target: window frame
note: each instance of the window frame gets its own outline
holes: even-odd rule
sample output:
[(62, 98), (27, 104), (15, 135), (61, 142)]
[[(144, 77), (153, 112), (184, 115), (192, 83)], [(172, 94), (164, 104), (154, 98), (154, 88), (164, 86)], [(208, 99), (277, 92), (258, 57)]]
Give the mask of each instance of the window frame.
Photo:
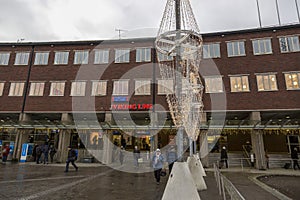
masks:
[[(213, 42), (211, 43), (207, 43), (203, 44), (203, 59), (217, 58), (221, 58), (220, 42)], [(205, 46), (209, 47), (206, 49), (208, 49), (206, 52), (205, 47)], [(213, 53), (213, 55), (210, 54)], [(217, 44), (217, 49), (216, 47)]]
[[(21, 51), (23, 52), (19, 51), (21, 52), (16, 52), (16, 55), (14, 65), (28, 65), (30, 54), (30, 52), (26, 51)], [(25, 62), (20, 62), (23, 61)]]
[[(29, 92), (29, 96), (44, 96), (45, 82), (46, 81), (31, 81), (30, 84)], [(33, 89), (32, 86), (36, 84), (42, 84), (42, 90), (39, 86), (39, 88), (36, 88), (36, 85)], [(37, 95), (36, 93), (37, 89), (38, 89)]]
[[(113, 91), (112, 95), (115, 96), (121, 96), (125, 95), (124, 96), (129, 94), (129, 79), (120, 79), (116, 80), (113, 80)], [(124, 82), (124, 86), (122, 83), (121, 86), (121, 91), (117, 91), (116, 92), (117, 88), (119, 90), (120, 86), (121, 85), (116, 85), (117, 83), (121, 84), (119, 83)]]
[(0, 81), (0, 96), (3, 96), (5, 85), (6, 82), (4, 81)]
[(175, 92), (174, 89), (174, 80), (172, 79), (157, 79), (157, 95), (164, 95), (173, 94)]
[[(243, 74), (239, 75), (229, 75), (230, 81), (230, 89), (232, 93), (243, 92), (250, 92), (249, 77), (249, 75), (247, 74)], [(241, 90), (239, 89), (238, 85), (236, 84), (238, 84), (242, 85), (240, 86)], [(237, 85), (237, 87), (235, 87), (236, 85)], [(235, 80), (235, 85), (234, 83)], [(246, 83), (245, 81), (246, 79)]]
[[(144, 95), (151, 95), (151, 79), (135, 79), (135, 91), (134, 89), (135, 95), (139, 96)], [(138, 90), (143, 90), (140, 92), (138, 92)], [(137, 84), (138, 83), (140, 84)]]
[[(278, 36), (278, 40), (281, 54), (282, 53), (286, 53), (299, 52), (300, 50), (300, 42), (299, 35), (288, 35), (284, 36)], [(299, 49), (295, 49), (295, 48), (294, 45), (295, 47), (294, 41), (293, 39), (290, 41), (294, 42), (292, 44), (292, 49), (291, 49), (288, 39), (291, 38), (295, 38), (296, 37), (298, 41), (296, 42), (298, 42), (297, 47)], [(284, 39), (284, 42), (286, 46), (287, 50), (285, 51), (284, 51), (282, 46), (281, 39)]]
[[(35, 56), (34, 65), (48, 65), (49, 57), (49, 52), (35, 52)], [(41, 57), (37, 55), (44, 55), (42, 56)], [(47, 55), (46, 57), (45, 55), (46, 53)]]
[[(110, 49), (95, 49), (94, 52), (94, 64), (105, 64), (109, 63), (110, 51)], [(101, 53), (102, 51), (102, 55)], [(106, 54), (107, 52), (107, 56)], [(100, 56), (97, 56), (98, 55)]]
[[(235, 57), (246, 56), (246, 48), (245, 44), (246, 40), (236, 40), (232, 41), (226, 41), (227, 51), (228, 58), (229, 57)], [(236, 43), (238, 43), (237, 48), (238, 46), (237, 54), (235, 54), (235, 49), (234, 47)], [(231, 45), (232, 55), (230, 55), (231, 51), (229, 51), (229, 45)], [(240, 44), (243, 44), (243, 52), (241, 52), (241, 48)]]
[[(50, 81), (50, 89), (49, 96), (57, 97), (61, 97), (65, 96), (65, 91), (66, 81)], [(62, 94), (56, 94), (53, 92), (55, 88), (54, 89), (54, 84), (62, 84)]]
[(70, 96), (77, 97), (81, 97), (86, 95), (86, 91), (87, 81), (83, 80), (79, 80), (81, 81), (71, 81), (71, 87)]
[[(16, 81), (14, 82), (10, 82), (10, 85), (9, 92), (8, 96), (13, 97), (20, 97), (24, 95), (25, 81)], [(20, 84), (17, 89), (18, 90), (16, 93), (16, 88), (18, 84)], [(11, 86), (14, 85), (14, 87)]]
[[(252, 39), (251, 42), (252, 40), (252, 45), (253, 55), (262, 55), (273, 54), (272, 42), (272, 38), (268, 37), (270, 38), (260, 38)], [(256, 52), (255, 43), (256, 42), (257, 42), (258, 52)], [(269, 48), (270, 50), (269, 52), (267, 51), (268, 47), (269, 44)], [(263, 51), (261, 48), (262, 46), (260, 45), (263, 45)]]
[[(300, 90), (300, 71), (292, 71), (290, 72), (283, 72), (285, 80), (286, 88), (286, 90)], [(288, 87), (287, 78), (287, 76), (294, 76), (292, 75), (297, 75), (297, 80), (294, 81), (294, 80), (290, 78), (294, 78), (293, 77), (289, 78), (292, 80), (289, 81), (291, 81), (291, 85), (294, 86), (295, 81), (297, 81), (297, 83), (298, 87), (296, 88), (294, 87)]]
[(130, 53), (131, 49), (129, 48), (117, 48), (119, 49), (115, 49), (115, 63), (130, 63)]
[(74, 57), (73, 64), (76, 65), (84, 65), (89, 63), (89, 50), (75, 50), (74, 53)]
[[(217, 76), (204, 76), (203, 79), (204, 77), (205, 89), (205, 93), (211, 94), (214, 93), (224, 93), (225, 89), (225, 87), (223, 81), (223, 76), (219, 75), (215, 75)], [(217, 87), (216, 86), (216, 83), (212, 83), (210, 82), (216, 81), (218, 80), (217, 84), (222, 84), (221, 85), (217, 85), (219, 86)], [(212, 89), (210, 89), (210, 85), (214, 85), (216, 88)], [(219, 87), (222, 87), (220, 88), (222, 89), (218, 88)], [(209, 80), (209, 84), (208, 82)], [(220, 81), (222, 82), (219, 82)]]
[(0, 52), (0, 66), (4, 66), (9, 65), (10, 56), (11, 52)]
[[(257, 88), (258, 92), (278, 91), (277, 76), (276, 78), (277, 73), (273, 72), (271, 73), (258, 73), (254, 74), (256, 75), (256, 80)], [(262, 79), (261, 81), (263, 85), (262, 84), (263, 88), (264, 89), (260, 89), (259, 81), (258, 79), (261, 75)], [(274, 76), (275, 80), (273, 81), (276, 87), (277, 88), (272, 89), (272, 85), (271, 80), (272, 82), (272, 77), (270, 76)], [(268, 86), (269, 88), (269, 89), (267, 88)], [(266, 83), (267, 80), (267, 85)], [(266, 79), (267, 78), (269, 79)]]
[[(108, 81), (106, 80), (92, 80), (91, 96), (106, 96), (107, 94), (107, 85)], [(97, 93), (98, 90), (99, 92), (99, 85), (95, 85), (100, 83), (105, 83), (105, 89), (105, 90), (102, 94), (102, 92)], [(102, 87), (100, 86), (100, 91), (102, 91), (101, 89), (103, 89), (104, 87)]]
[[(54, 59), (53, 64), (56, 65), (68, 65), (69, 61), (69, 56), (70, 52), (68, 51), (55, 51)], [(66, 61), (64, 62), (60, 62), (56, 63), (56, 61)]]
[(136, 50), (136, 62), (151, 62), (151, 52), (152, 48), (150, 47), (137, 47)]

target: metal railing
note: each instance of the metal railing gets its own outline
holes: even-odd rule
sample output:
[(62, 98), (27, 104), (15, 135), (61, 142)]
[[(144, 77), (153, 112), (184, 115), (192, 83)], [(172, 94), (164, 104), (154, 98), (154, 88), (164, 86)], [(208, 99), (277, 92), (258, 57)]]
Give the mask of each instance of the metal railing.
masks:
[(226, 200), (228, 194), (230, 197), (230, 199), (235, 200), (245, 200), (245, 199), (231, 182), (223, 175), (221, 173), (216, 164), (214, 164), (214, 174), (217, 184), (217, 186), (219, 191), (219, 195), (223, 197), (224, 200)]

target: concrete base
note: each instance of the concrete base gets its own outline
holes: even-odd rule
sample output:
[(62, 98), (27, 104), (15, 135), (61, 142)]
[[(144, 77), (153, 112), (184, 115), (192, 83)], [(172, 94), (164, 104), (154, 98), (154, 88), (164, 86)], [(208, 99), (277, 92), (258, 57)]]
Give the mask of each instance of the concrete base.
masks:
[(199, 166), (201, 173), (202, 176), (206, 176), (206, 173), (204, 169), (201, 161), (198, 154), (194, 154), (193, 156), (195, 157), (196, 161), (196, 162)]
[(205, 181), (202, 175), (201, 169), (199, 164), (194, 156), (190, 157), (189, 156), (187, 160), (188, 166), (192, 175), (192, 177), (196, 186), (197, 190), (201, 191), (202, 190), (206, 190), (207, 188)]
[(185, 199), (192, 200), (200, 200), (200, 196), (199, 195), (193, 179), (187, 163), (185, 162), (175, 162), (170, 175), (163, 195), (162, 200), (181, 200)]

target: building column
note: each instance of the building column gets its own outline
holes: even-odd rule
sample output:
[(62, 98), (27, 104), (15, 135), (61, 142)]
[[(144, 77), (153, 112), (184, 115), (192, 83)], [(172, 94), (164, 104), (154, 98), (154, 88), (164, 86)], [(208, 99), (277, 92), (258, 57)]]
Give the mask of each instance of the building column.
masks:
[[(70, 144), (71, 130), (65, 129), (60, 129), (58, 139), (59, 137), (58, 141), (57, 154), (56, 152), (57, 158), (57, 162), (63, 163), (66, 161), (68, 152), (68, 147)], [(61, 120), (62, 122), (67, 123), (67, 124), (72, 122), (72, 116), (68, 113), (62, 113)]]
[[(266, 165), (265, 152), (264, 145), (263, 134), (261, 130), (257, 130), (253, 129), (251, 133), (251, 137), (252, 149), (255, 155), (256, 161), (256, 168), (261, 170), (265, 170), (266, 169)], [(250, 115), (250, 120), (259, 121), (261, 121), (260, 112), (252, 112)]]
[[(205, 130), (200, 130), (199, 138), (199, 148), (200, 146), (199, 156), (201, 160), (203, 167), (209, 167), (209, 160), (208, 156), (209, 152), (208, 148), (207, 131)], [(201, 118), (200, 125), (206, 125), (207, 121), (207, 114), (204, 112), (203, 111)]]
[[(22, 145), (27, 142), (28, 142), (28, 140), (31, 129), (18, 129), (17, 134), (15, 141), (14, 151), (12, 157), (13, 160), (20, 160), (22, 148)], [(30, 121), (30, 116), (28, 114), (22, 113), (21, 113), (19, 117), (19, 122), (25, 122)]]
[[(112, 161), (113, 142), (113, 137), (112, 130), (106, 130), (104, 131), (103, 140), (103, 161), (102, 159), (103, 164), (110, 164)], [(110, 112), (106, 112), (105, 115), (105, 122), (110, 123), (112, 122), (112, 113)]]

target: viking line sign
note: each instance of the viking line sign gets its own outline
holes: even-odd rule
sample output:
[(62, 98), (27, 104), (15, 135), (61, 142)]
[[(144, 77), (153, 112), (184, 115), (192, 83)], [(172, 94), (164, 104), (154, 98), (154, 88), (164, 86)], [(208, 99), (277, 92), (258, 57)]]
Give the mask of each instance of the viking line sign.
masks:
[(148, 110), (152, 109), (153, 105), (154, 104), (114, 104), (112, 105), (111, 106), (111, 110)]

